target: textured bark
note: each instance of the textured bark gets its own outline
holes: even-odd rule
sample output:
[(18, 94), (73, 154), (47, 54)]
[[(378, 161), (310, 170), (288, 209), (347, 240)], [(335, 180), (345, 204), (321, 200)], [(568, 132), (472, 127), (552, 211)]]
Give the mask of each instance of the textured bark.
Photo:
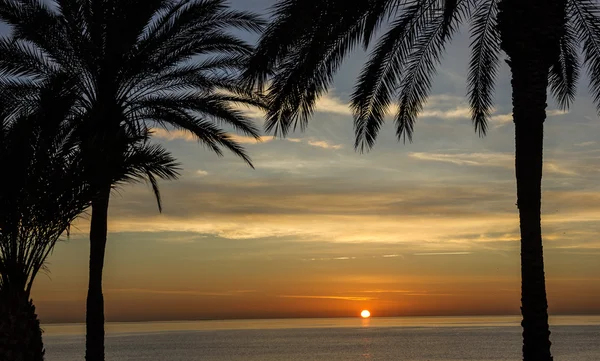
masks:
[(502, 39), (502, 48), (510, 57), (509, 63), (512, 74), (512, 85), (513, 115), (515, 124), (517, 193), (521, 236), (522, 313), (523, 341), (523, 361), (552, 361), (550, 335), (548, 320), (548, 308), (545, 281), (541, 224), (541, 190), (543, 155), (543, 125), (546, 117), (548, 77), (551, 64), (558, 54), (560, 34), (565, 17), (565, 7), (564, 0), (503, 0), (500, 5), (499, 26)]
[(0, 360), (5, 361), (42, 361), (44, 358), (44, 349), (42, 339), (42, 331), (40, 327), (40, 323), (35, 312), (35, 307), (32, 301), (28, 299), (28, 295), (23, 291), (16, 294), (4, 291), (0, 291)]
[(104, 327), (104, 302), (102, 290), (102, 277), (107, 236), (107, 226), (108, 210), (110, 191), (110, 186), (106, 186), (99, 193), (97, 197), (92, 203), (92, 211), (90, 233), (90, 246), (89, 281), (86, 309), (86, 361), (104, 361), (104, 338), (105, 334)]

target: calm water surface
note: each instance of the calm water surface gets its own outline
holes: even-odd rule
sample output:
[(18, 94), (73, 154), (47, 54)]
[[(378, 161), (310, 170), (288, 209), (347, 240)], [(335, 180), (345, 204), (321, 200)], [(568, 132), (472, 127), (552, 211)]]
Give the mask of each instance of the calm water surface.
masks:
[[(430, 317), (426, 318), (373, 318), (369, 320), (351, 319), (312, 319), (133, 323), (107, 323), (106, 361), (140, 361), (144, 360), (189, 361), (205, 360), (216, 361), (323, 361), (384, 360), (421, 361), (463, 360), (475, 361), (504, 360), (516, 361), (520, 359), (521, 331), (518, 317)], [(600, 316), (578, 317), (558, 317), (551, 319), (553, 350), (556, 361), (600, 361)], [(82, 361), (84, 357), (84, 325), (45, 325), (46, 361)]]

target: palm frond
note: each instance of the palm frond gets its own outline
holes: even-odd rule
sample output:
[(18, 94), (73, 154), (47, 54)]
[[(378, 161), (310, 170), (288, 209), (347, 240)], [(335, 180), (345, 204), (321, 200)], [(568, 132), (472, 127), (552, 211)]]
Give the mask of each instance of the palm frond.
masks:
[[(598, 110), (600, 111), (600, 6), (595, 1), (587, 0), (569, 0), (568, 5), (568, 17), (571, 21), (569, 22), (573, 27), (574, 34), (567, 34), (564, 36), (571, 36), (575, 35), (577, 40), (581, 45), (583, 50), (584, 62), (588, 70), (590, 81), (590, 89)], [(569, 59), (565, 57), (565, 62)]]
[(129, 71), (138, 71), (145, 67), (151, 70), (160, 69), (178, 64), (196, 55), (218, 52), (233, 55), (249, 54), (252, 50), (251, 46), (238, 38), (229, 34), (224, 30), (233, 29), (240, 29), (254, 31), (260, 31), (264, 25), (263, 19), (252, 13), (227, 10), (223, 0), (188, 0), (173, 4), (147, 27), (137, 44), (136, 52), (131, 54)]
[(476, 131), (478, 131), (480, 136), (485, 135), (487, 130), (487, 123), (493, 109), (493, 100), (492, 96), (498, 71), (500, 48), (500, 39), (497, 28), (497, 20), (498, 10), (497, 6), (498, 0), (485, 0), (480, 3), (473, 14), (471, 28), (471, 57), (469, 63), (468, 78), (468, 96), (472, 113), (472, 120)]
[[(69, 121), (73, 97), (69, 90), (63, 92), (64, 78), (57, 77), (45, 82), (27, 84), (28, 91), (26, 103), (37, 100), (38, 107), (29, 106), (16, 118), (2, 124), (0, 140), (0, 159), (3, 165), (11, 170), (11, 177), (4, 177), (0, 191), (0, 202), (4, 205), (0, 210), (0, 287), (17, 287), (29, 294), (36, 274), (44, 267), (44, 263), (56, 243), (74, 219), (89, 206), (92, 196), (91, 190), (82, 176), (79, 154)], [(30, 91), (33, 86), (37, 86), (37, 92)], [(13, 101), (17, 102), (18, 94), (15, 94)]]
[[(423, 31), (414, 43), (412, 53), (407, 57), (400, 87), (399, 102), (399, 109), (395, 118), (396, 128), (396, 134), (399, 139), (412, 141), (415, 120), (422, 109), (430, 90), (432, 78), (443, 54), (445, 44), (456, 31), (462, 19), (457, 15), (450, 23), (446, 23), (444, 13), (440, 14), (434, 15), (423, 27)], [(461, 14), (468, 5), (468, 0), (459, 0), (455, 14)]]
[(387, 32), (378, 42), (367, 63), (360, 74), (354, 91), (351, 97), (351, 105), (354, 111), (355, 141), (355, 148), (362, 152), (373, 147), (380, 128), (384, 121), (384, 118), (398, 85), (405, 62), (408, 57), (416, 39), (420, 36), (420, 32), (431, 16), (429, 14), (434, 11), (436, 0), (430, 0), (426, 2), (414, 1), (406, 4)]
[(306, 32), (313, 28), (316, 20), (321, 12), (324, 2), (317, 0), (306, 0), (301, 2), (296, 0), (283, 0), (275, 3), (271, 10), (273, 20), (265, 29), (261, 35), (258, 45), (254, 54), (249, 63), (247, 68), (242, 77), (249, 88), (254, 88), (256, 84), (259, 89), (263, 89), (268, 76), (272, 75), (272, 71), (277, 64), (288, 55), (291, 50), (305, 38)]
[(226, 124), (245, 134), (249, 135), (256, 138), (260, 137), (259, 131), (252, 121), (244, 116), (242, 112), (232, 107), (231, 103), (236, 100), (243, 101), (244, 99), (233, 95), (209, 94), (204, 96), (193, 94), (180, 94), (182, 95), (160, 96), (151, 96), (138, 102), (139, 107), (143, 109), (167, 109), (180, 112), (191, 113), (195, 113), (202, 117), (211, 117), (217, 122)]
[(576, 93), (577, 82), (579, 78), (579, 66), (578, 50), (579, 46), (577, 36), (574, 29), (572, 21), (567, 21), (560, 42), (560, 56), (550, 69), (549, 84), (551, 90), (559, 105), (563, 109), (568, 109), (571, 103), (575, 99)]
[(222, 147), (227, 149), (245, 161), (250, 167), (254, 168), (251, 159), (242, 146), (236, 142), (232, 136), (210, 122), (198, 117), (195, 117), (182, 109), (153, 107), (155, 108), (146, 108), (143, 117), (157, 123), (169, 131), (169, 127), (189, 132), (203, 145), (208, 147), (212, 151), (219, 156), (223, 156)]
[(54, 62), (66, 67), (73, 63), (74, 57), (72, 50), (65, 41), (65, 28), (60, 16), (44, 1), (34, 0), (5, 1), (5, 0), (0, 3), (0, 18), (12, 27), (12, 36), (16, 39), (34, 44), (47, 58)]
[(443, 15), (443, 35), (444, 37), (448, 36), (458, 9), (459, 0), (444, 0)]
[[(370, 14), (369, 2), (363, 2), (356, 6), (348, 7), (344, 1), (332, 1), (319, 5), (321, 10), (318, 16), (300, 29), (295, 30), (298, 34), (298, 45), (291, 49), (284, 49), (287, 57), (278, 63), (267, 94), (270, 102), (271, 111), (267, 115), (266, 127), (267, 131), (273, 131), (277, 135), (285, 136), (290, 128), (305, 128), (319, 96), (326, 92), (343, 60), (348, 53), (364, 40), (365, 32), (365, 21)], [(369, 26), (378, 26), (377, 22), (371, 22)], [(287, 33), (279, 36), (289, 36)], [(309, 25), (313, 28), (307, 29)], [(382, 11), (377, 12), (382, 15)]]
[(123, 160), (123, 168), (121, 172), (121, 176), (115, 180), (115, 184), (135, 182), (145, 179), (150, 184), (156, 199), (159, 211), (162, 212), (162, 202), (157, 178), (165, 180), (176, 180), (179, 176), (180, 165), (168, 151), (158, 144), (148, 144), (146, 141), (133, 146), (125, 156)]
[(58, 69), (37, 47), (30, 43), (24, 41), (2, 37), (0, 40), (0, 71), (7, 76), (23, 76), (37, 78), (50, 75)]

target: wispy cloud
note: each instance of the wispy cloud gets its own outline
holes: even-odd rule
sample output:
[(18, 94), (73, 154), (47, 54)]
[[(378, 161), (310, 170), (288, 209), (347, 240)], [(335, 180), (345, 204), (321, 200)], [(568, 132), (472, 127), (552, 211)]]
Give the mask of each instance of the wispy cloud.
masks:
[(513, 123), (513, 118), (512, 113), (508, 113), (506, 114), (500, 114), (492, 115), (490, 118), (491, 122), (497, 127), (499, 127), (509, 123)]
[(345, 102), (331, 93), (330, 93), (323, 96), (318, 100), (315, 108), (316, 112), (331, 113), (341, 115), (346, 115), (351, 116), (352, 114), (349, 104)]
[(279, 295), (276, 297), (285, 298), (289, 298), (312, 299), (332, 299), (336, 300), (357, 301), (366, 301), (378, 299), (374, 297), (354, 296), (343, 296), (315, 295)]
[(444, 110), (438, 109), (434, 109), (426, 110), (422, 111), (419, 115), (421, 117), (433, 117), (449, 119), (470, 119), (471, 115), (470, 108), (462, 106), (451, 109)]
[(181, 130), (173, 130), (169, 131), (165, 129), (159, 128), (152, 128), (151, 130), (153, 137), (154, 137), (171, 141), (172, 140), (182, 140), (192, 142), (198, 141), (197, 140), (192, 133)]
[(199, 169), (194, 173), (198, 176), (203, 177), (208, 175), (209, 173), (207, 171)]
[[(168, 130), (161, 128), (152, 128), (151, 131), (154, 137), (161, 139), (172, 141), (173, 140), (182, 140), (188, 142), (197, 142), (197, 138), (190, 132), (185, 131), (181, 130)], [(231, 139), (236, 142), (242, 144), (255, 144), (266, 143), (271, 141), (275, 138), (271, 136), (262, 136), (257, 139), (253, 137), (234, 134), (230, 134)]]
[(326, 141), (322, 140), (316, 141), (318, 140), (308, 140), (307, 143), (308, 144), (312, 146), (325, 149), (329, 149), (338, 150), (344, 147), (340, 144), (332, 144)]
[(378, 289), (380, 290), (371, 290), (361, 291), (361, 293), (365, 293), (370, 294), (368, 293), (381, 294), (394, 294), (396, 293), (400, 294), (404, 297), (405, 296), (452, 296), (455, 294), (446, 293), (442, 293), (432, 292), (421, 290), (384, 290)]
[(422, 253), (415, 253), (412, 255), (419, 256), (436, 256), (455, 255), (469, 255), (473, 253), (474, 252), (424, 252)]
[(317, 258), (303, 259), (303, 261), (322, 261), (341, 260), (352, 260), (357, 258), (355, 257), (349, 257), (343, 256), (345, 257), (339, 257), (329, 258), (327, 257)]
[(262, 136), (258, 138), (259, 139), (249, 136), (245, 136), (233, 134), (231, 136), (232, 140), (236, 141), (237, 143), (244, 144), (254, 144), (267, 143), (275, 139), (273, 136)]
[(569, 114), (569, 111), (567, 110), (555, 109), (551, 109), (553, 110), (549, 110), (546, 112), (547, 116), (559, 116)]
[(294, 143), (299, 143), (306, 144), (310, 146), (325, 149), (338, 150), (343, 148), (343, 145), (339, 144), (332, 143), (326, 140), (322, 140), (313, 138), (285, 138), (285, 140)]
[[(497, 128), (513, 122), (513, 113), (507, 113), (505, 114), (495, 114), (490, 117), (491, 123)], [(569, 113), (569, 111), (562, 110), (558, 109), (551, 109), (546, 112), (546, 117), (554, 117), (564, 115)]]
[(581, 147), (587, 147), (593, 145), (594, 145), (598, 142), (592, 141), (585, 141), (587, 142), (575, 143), (574, 146)]
[[(169, 131), (161, 128), (151, 128), (154, 137), (170, 141), (177, 140), (182, 140), (188, 142), (197, 142), (197, 138), (189, 132), (181, 130), (173, 130)], [(343, 148), (343, 145), (333, 143), (329, 141), (325, 140), (310, 138), (306, 139), (302, 138), (287, 138), (283, 140), (295, 143), (303, 143), (313, 147), (330, 150), (338, 150)], [(234, 134), (230, 134), (231, 139), (239, 144), (250, 145), (261, 144), (268, 143), (276, 139), (274, 136), (262, 136), (257, 139), (253, 137)]]
[(450, 163), (458, 165), (481, 166), (490, 166), (511, 167), (514, 162), (514, 155), (507, 153), (440, 153), (418, 152), (411, 152), (408, 156), (421, 160), (433, 161)]
[(257, 292), (254, 290), (235, 290), (231, 291), (209, 292), (200, 291), (192, 290), (160, 290), (152, 289), (130, 288), (114, 288), (105, 290), (105, 292), (110, 293), (136, 293), (147, 294), (170, 295), (176, 295), (199, 296), (220, 296), (224, 297), (239, 296), (250, 293)]
[[(426, 161), (433, 161), (454, 164), (460, 166), (493, 167), (499, 167), (507, 169), (514, 169), (514, 154), (510, 153), (491, 152), (485, 153), (448, 153), (426, 152), (411, 152), (408, 157)], [(553, 161), (544, 161), (544, 171), (568, 176), (574, 176), (578, 173)]]

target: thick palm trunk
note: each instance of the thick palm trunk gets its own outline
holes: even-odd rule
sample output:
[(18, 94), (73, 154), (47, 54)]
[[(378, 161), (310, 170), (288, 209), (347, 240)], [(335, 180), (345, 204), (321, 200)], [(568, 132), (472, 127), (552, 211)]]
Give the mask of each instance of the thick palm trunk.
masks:
[(546, 294), (541, 227), (541, 188), (543, 155), (543, 125), (546, 117), (548, 77), (550, 67), (559, 54), (559, 41), (565, 18), (565, 0), (502, 0), (499, 6), (499, 27), (502, 43), (502, 48), (510, 58), (509, 64), (512, 72), (513, 109), (516, 137), (516, 158), (517, 202), (519, 211), (521, 238), (522, 311), (523, 343), (523, 361), (552, 361), (550, 335), (548, 320), (548, 307)]
[(90, 233), (90, 252), (89, 275), (89, 281), (86, 310), (86, 361), (104, 361), (104, 302), (102, 290), (102, 276), (107, 236), (107, 222), (110, 191), (110, 186), (105, 186), (99, 193), (97, 197), (92, 203), (92, 211)]
[(44, 357), (44, 351), (42, 339), (42, 331), (40, 327), (40, 323), (35, 312), (35, 307), (25, 291), (16, 292), (11, 292), (4, 290), (0, 292), (0, 360), (21, 361), (43, 361)]

